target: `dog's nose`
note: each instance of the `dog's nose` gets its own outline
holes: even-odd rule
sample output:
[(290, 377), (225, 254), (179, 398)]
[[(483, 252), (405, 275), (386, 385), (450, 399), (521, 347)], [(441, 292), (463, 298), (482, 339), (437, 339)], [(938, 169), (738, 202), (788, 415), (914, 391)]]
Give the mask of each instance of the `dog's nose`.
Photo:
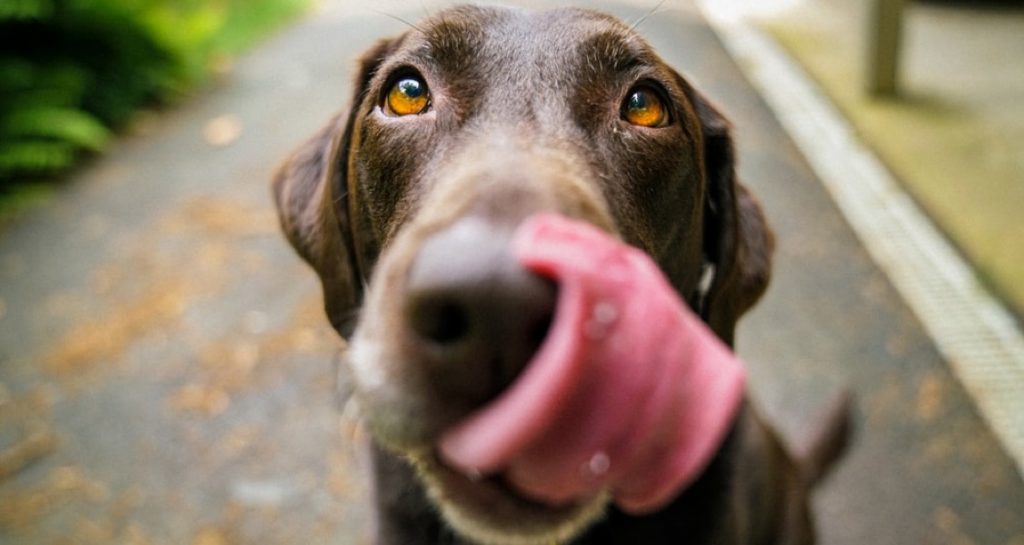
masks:
[(471, 216), (460, 220), (451, 226), (429, 237), (422, 246), (411, 267), (406, 286), (406, 320), (413, 341), (410, 345), (414, 362), (426, 366), (439, 399), (452, 408), (471, 410), (493, 398), (511, 383), (535, 353), (545, 337), (555, 309), (556, 291), (554, 283), (526, 270), (515, 261), (510, 248), (511, 230)]

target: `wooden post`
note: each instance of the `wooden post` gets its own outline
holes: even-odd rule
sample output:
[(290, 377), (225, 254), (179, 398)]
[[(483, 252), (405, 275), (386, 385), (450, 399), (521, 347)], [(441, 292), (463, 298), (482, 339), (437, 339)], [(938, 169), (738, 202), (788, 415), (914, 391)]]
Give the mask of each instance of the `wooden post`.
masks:
[(872, 0), (872, 12), (869, 17), (868, 48), (868, 92), (874, 96), (892, 97), (898, 93), (898, 69), (902, 36), (904, 0)]

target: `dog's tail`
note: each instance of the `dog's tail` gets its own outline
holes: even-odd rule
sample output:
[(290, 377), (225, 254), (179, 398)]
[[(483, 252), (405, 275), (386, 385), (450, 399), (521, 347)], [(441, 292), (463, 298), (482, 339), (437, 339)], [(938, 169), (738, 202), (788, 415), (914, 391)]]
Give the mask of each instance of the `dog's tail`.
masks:
[(853, 432), (851, 417), (853, 397), (849, 390), (843, 389), (833, 396), (817, 420), (817, 426), (795, 450), (794, 454), (805, 484), (809, 489), (820, 481), (845, 451), (851, 439)]

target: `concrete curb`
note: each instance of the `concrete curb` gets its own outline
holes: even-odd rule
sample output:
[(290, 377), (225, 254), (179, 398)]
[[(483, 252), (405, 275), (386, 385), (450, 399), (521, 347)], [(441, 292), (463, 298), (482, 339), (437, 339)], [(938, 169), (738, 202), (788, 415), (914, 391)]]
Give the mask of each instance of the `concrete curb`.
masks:
[(1024, 335), (1008, 311), (977, 281), (974, 272), (898, 184), (891, 173), (857, 137), (847, 121), (802, 70), (776, 43), (766, 36), (745, 18), (741, 4), (722, 0), (696, 0), (702, 13), (798, 146), (865, 247), (919, 319), (1016, 465), (1019, 473), (1024, 477)]

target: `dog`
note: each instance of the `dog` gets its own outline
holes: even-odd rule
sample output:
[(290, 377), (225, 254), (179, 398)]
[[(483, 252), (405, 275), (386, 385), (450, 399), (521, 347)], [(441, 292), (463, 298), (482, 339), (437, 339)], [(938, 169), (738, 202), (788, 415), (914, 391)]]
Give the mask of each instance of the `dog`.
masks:
[(797, 449), (788, 450), (750, 404), (745, 401), (715, 456), (695, 481), (656, 513), (628, 514), (603, 498), (578, 504), (550, 505), (520, 496), (497, 477), (461, 474), (447, 467), (434, 452), (439, 434), (504, 391), (530, 361), (550, 323), (556, 287), (519, 267), (507, 251), (513, 231), (527, 218), (543, 211), (585, 222), (643, 251), (656, 263), (679, 296), (725, 344), (732, 345), (737, 320), (760, 299), (769, 283), (773, 238), (759, 203), (737, 177), (729, 122), (705, 96), (665, 63), (633, 29), (611, 16), (579, 8), (533, 12), (506, 8), (463, 6), (440, 12), (395, 38), (378, 42), (361, 57), (350, 106), (290, 156), (274, 175), (272, 187), (283, 229), (290, 243), (321, 279), (327, 318), (349, 345), (342, 370), (351, 375), (362, 420), (368, 428), (376, 544), (618, 544), (811, 545), (815, 540), (807, 493), (842, 453), (847, 438), (849, 401), (844, 395), (823, 415), (821, 428)]

